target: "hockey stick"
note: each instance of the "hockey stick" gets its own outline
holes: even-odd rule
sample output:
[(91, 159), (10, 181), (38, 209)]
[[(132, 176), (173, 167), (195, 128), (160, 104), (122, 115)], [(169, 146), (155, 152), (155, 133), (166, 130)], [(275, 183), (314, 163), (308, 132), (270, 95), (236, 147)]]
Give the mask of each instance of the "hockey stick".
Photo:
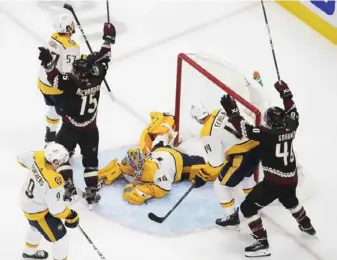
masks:
[(107, 15), (107, 22), (110, 23), (110, 19), (109, 4), (109, 0), (106, 0)]
[(87, 240), (92, 246), (94, 250), (95, 250), (102, 260), (106, 260), (106, 258), (104, 256), (95, 245), (93, 242), (85, 232), (79, 224), (78, 227), (81, 232), (85, 237)]
[(272, 52), (274, 62), (278, 79), (278, 81), (281, 81), (280, 75), (276, 58), (276, 56), (273, 44), (272, 39), (271, 33), (269, 25), (265, 8), (263, 0), (261, 0), (262, 10), (263, 8), (264, 17), (266, 25), (268, 32), (270, 44)]
[[(93, 54), (93, 51), (87, 38), (76, 14), (73, 8), (70, 4), (65, 3), (63, 7), (71, 12), (74, 17), (75, 20), (80, 30), (88, 48), (91, 54)], [(107, 89), (112, 100), (115, 102), (115, 99), (113, 95), (106, 79), (104, 79), (104, 82)], [(109, 16), (108, 14), (108, 18), (109, 20)]]
[(195, 184), (192, 184), (191, 186), (185, 193), (178, 201), (168, 213), (163, 217), (159, 217), (153, 213), (151, 211), (148, 215), (149, 219), (155, 222), (159, 223), (163, 223), (169, 216), (177, 207), (186, 197), (193, 189), (195, 186)]

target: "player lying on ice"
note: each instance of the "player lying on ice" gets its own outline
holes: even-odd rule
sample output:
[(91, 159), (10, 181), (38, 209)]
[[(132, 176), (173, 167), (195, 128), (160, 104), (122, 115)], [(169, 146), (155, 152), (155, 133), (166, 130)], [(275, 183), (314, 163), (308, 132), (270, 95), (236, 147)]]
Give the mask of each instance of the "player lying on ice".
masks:
[[(105, 185), (110, 185), (119, 177), (124, 176), (129, 183), (124, 187), (122, 195), (125, 200), (132, 204), (139, 205), (152, 198), (160, 198), (166, 196), (172, 188), (172, 183), (180, 181), (188, 177), (192, 181), (197, 172), (202, 168), (208, 168), (203, 157), (195, 155), (188, 155), (170, 147), (173, 142), (177, 134), (174, 130), (175, 127), (174, 116), (164, 113), (156, 112), (150, 112), (151, 121), (142, 133), (139, 148), (129, 148), (125, 157), (119, 164), (115, 158), (104, 168), (99, 171), (99, 181), (103, 181)], [(209, 180), (215, 180), (216, 176), (212, 177), (210, 173)]]

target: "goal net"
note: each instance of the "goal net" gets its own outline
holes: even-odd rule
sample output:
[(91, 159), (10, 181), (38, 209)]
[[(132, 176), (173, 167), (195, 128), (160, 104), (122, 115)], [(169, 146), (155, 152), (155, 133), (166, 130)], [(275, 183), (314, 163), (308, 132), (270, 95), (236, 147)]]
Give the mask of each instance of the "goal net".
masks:
[[(223, 60), (210, 56), (198, 54), (186, 54), (182, 53), (178, 55), (177, 66), (176, 97), (175, 110), (176, 128), (179, 133), (179, 137), (176, 142), (182, 144), (178, 146), (183, 152), (190, 153), (203, 152), (203, 148), (198, 140), (200, 130), (202, 126), (190, 117), (190, 107), (194, 104), (201, 104), (210, 111), (221, 108), (220, 99), (225, 93), (229, 94), (236, 100), (241, 113), (247, 121), (258, 126), (261, 124), (261, 116), (265, 109), (269, 107), (269, 102), (264, 93), (263, 87), (251, 77), (247, 77), (241, 71), (231, 64)], [(259, 173), (257, 172), (254, 180), (258, 181)]]

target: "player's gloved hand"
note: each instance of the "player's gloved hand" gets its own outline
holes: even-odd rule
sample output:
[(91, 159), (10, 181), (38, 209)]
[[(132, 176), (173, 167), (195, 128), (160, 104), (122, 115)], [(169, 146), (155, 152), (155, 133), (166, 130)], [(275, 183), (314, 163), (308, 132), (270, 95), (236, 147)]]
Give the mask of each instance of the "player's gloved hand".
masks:
[(53, 57), (48, 49), (43, 47), (40, 47), (38, 48), (40, 51), (38, 59), (41, 61), (41, 65), (46, 69), (50, 69), (53, 65)]
[(285, 82), (281, 80), (282, 81), (277, 81), (274, 85), (275, 89), (280, 93), (280, 97), (283, 99), (292, 98), (293, 96), (288, 86)]
[(65, 219), (65, 226), (68, 228), (76, 228), (79, 223), (79, 216), (77, 212), (73, 210), (71, 210), (71, 212)]
[(228, 117), (235, 117), (240, 115), (240, 112), (235, 101), (230, 95), (224, 94), (220, 102), (222, 106), (226, 112)]
[(104, 24), (103, 35), (103, 40), (111, 44), (115, 44), (116, 30), (113, 24), (111, 23), (106, 23)]
[(210, 175), (209, 173), (208, 173), (202, 169), (200, 169), (196, 174), (194, 182), (194, 188), (198, 188), (204, 186), (208, 179), (209, 179)]

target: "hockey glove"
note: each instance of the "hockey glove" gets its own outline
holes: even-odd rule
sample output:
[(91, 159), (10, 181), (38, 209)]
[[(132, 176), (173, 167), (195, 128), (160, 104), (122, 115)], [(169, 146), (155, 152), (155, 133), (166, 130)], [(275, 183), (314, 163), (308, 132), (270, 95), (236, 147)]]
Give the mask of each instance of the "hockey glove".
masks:
[(41, 61), (41, 65), (46, 69), (51, 69), (53, 67), (54, 63), (53, 57), (48, 49), (43, 47), (40, 47), (38, 48), (40, 51), (38, 59)]
[(240, 114), (239, 110), (235, 101), (230, 95), (224, 94), (220, 102), (222, 106), (226, 112), (228, 117), (232, 118), (233, 117), (239, 116)]
[(72, 210), (71, 209), (71, 213), (65, 218), (65, 226), (68, 228), (76, 228), (79, 223), (79, 216), (76, 211)]
[(210, 177), (210, 174), (205, 171), (202, 169), (201, 169), (196, 173), (195, 180), (195, 186), (193, 187), (198, 188), (204, 186), (207, 181)]
[(106, 23), (104, 24), (103, 35), (103, 40), (111, 44), (115, 44), (116, 30), (113, 24), (111, 23)]
[(281, 80), (282, 81), (277, 81), (274, 85), (275, 89), (280, 93), (280, 97), (283, 99), (292, 98), (293, 96), (288, 86), (285, 82)]

